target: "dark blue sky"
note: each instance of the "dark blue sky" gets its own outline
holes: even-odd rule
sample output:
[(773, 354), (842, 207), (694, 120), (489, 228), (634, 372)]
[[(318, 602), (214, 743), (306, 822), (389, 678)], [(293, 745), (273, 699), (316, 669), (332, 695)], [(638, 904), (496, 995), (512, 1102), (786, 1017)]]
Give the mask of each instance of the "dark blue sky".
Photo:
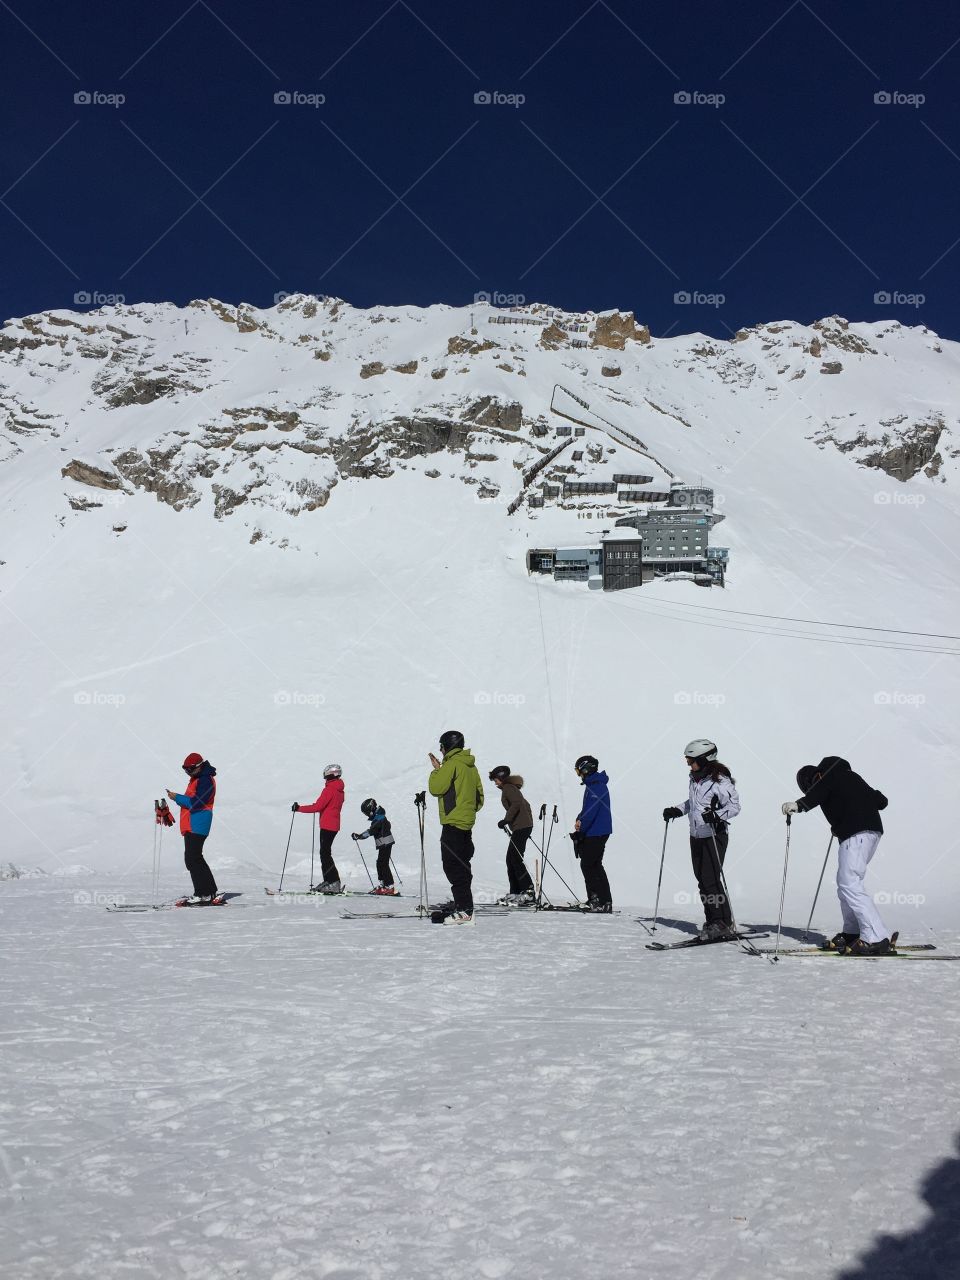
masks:
[[(4, 317), (74, 304), (74, 294), (122, 294), (128, 302), (209, 297), (271, 305), (279, 290), (337, 294), (358, 305), (470, 301), (478, 291), (516, 294), (577, 309), (630, 308), (657, 333), (701, 329), (720, 336), (757, 321), (841, 314), (853, 319), (900, 318), (960, 339), (960, 94), (960, 6), (887, 0), (776, 0), (648, 5), (626, 0), (438, 3), (433, 0), (355, 0), (351, 4), (250, 0), (90, 0), (0, 0), (2, 154), (0, 158), (0, 312)], [(526, 96), (522, 105), (474, 102), (479, 91)], [(277, 93), (326, 96), (324, 104), (274, 102)], [(682, 93), (725, 96), (721, 105), (674, 101)], [(76, 93), (125, 96), (123, 104), (73, 101)], [(925, 96), (923, 104), (874, 101), (877, 93)], [(675, 294), (714, 296), (711, 302), (676, 303)]]

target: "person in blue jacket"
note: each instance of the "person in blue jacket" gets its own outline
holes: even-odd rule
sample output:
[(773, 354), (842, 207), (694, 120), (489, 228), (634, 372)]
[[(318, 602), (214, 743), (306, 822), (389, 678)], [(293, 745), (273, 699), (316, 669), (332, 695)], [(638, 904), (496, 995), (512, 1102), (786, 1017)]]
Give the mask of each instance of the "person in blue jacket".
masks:
[(612, 896), (607, 876), (603, 866), (603, 859), (606, 843), (612, 832), (611, 806), (607, 772), (600, 771), (598, 759), (589, 755), (582, 755), (574, 765), (585, 791), (583, 803), (572, 834), (576, 855), (579, 859), (587, 896), (587, 910), (609, 914), (612, 910)]

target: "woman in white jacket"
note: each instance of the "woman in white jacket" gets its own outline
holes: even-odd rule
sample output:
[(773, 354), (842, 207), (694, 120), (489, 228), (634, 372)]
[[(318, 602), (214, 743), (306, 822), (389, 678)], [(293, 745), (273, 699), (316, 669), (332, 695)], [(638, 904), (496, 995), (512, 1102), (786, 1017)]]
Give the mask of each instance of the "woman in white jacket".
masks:
[(708, 740), (695, 740), (687, 744), (684, 752), (690, 772), (688, 799), (680, 805), (663, 809), (664, 821), (688, 815), (692, 861), (705, 914), (705, 923), (700, 934), (701, 941), (713, 941), (735, 936), (736, 928), (730, 905), (723, 888), (722, 868), (728, 843), (728, 822), (740, 812), (740, 801), (730, 770), (717, 760), (717, 746)]

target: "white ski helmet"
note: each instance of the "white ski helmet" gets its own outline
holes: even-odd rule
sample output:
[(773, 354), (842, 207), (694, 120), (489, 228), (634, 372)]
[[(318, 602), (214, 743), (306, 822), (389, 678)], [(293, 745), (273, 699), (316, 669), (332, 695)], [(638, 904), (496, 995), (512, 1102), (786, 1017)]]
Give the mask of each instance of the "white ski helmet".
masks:
[(696, 739), (688, 743), (684, 750), (684, 755), (687, 759), (712, 761), (717, 759), (718, 750), (716, 744), (706, 739)]
[(342, 774), (342, 769), (340, 765), (335, 763), (331, 763), (326, 766), (323, 771), (323, 778), (340, 778)]

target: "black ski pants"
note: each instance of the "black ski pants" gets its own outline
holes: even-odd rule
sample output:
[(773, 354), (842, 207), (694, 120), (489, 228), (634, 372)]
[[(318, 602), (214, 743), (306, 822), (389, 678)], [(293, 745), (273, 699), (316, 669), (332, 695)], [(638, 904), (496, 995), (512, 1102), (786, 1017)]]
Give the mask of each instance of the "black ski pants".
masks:
[(720, 828), (714, 837), (700, 838), (691, 836), (690, 841), (693, 868), (698, 884), (707, 924), (715, 923), (732, 924), (732, 911), (723, 889), (721, 874), (728, 842), (728, 832), (726, 828)]
[(602, 905), (612, 905), (612, 896), (607, 876), (603, 866), (603, 858), (608, 836), (584, 836), (577, 841), (576, 846), (588, 900), (596, 898)]
[(521, 828), (512, 832), (506, 855), (506, 865), (509, 883), (509, 893), (514, 894), (523, 893), (533, 888), (533, 882), (524, 862), (524, 851), (527, 843), (532, 833), (532, 828)]
[(321, 828), (319, 832), (319, 851), (321, 870), (321, 878), (323, 882), (334, 881), (339, 881), (340, 876), (332, 855), (332, 845), (338, 832), (325, 830)]
[(207, 835), (184, 833), (184, 859), (186, 868), (191, 877), (194, 894), (198, 896), (215, 896), (217, 892), (216, 882), (203, 854), (203, 846)]
[(457, 911), (473, 914), (472, 876), (471, 861), (474, 854), (474, 846), (471, 831), (461, 829), (451, 825), (442, 826), (440, 842), (442, 866), (450, 886)]
[(380, 884), (389, 887), (395, 885), (390, 863), (393, 844), (383, 846), (379, 846), (377, 850), (377, 873)]

